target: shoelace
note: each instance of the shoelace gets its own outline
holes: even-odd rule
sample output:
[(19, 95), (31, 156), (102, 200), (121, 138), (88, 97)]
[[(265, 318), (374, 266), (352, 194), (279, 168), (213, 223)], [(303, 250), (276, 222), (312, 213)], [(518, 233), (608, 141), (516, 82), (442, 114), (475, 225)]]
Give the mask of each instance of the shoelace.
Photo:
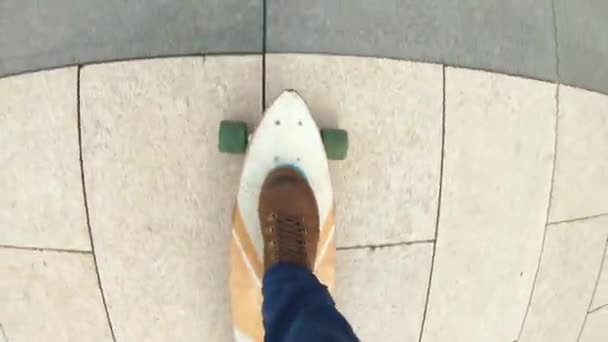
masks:
[(274, 213), (269, 220), (273, 223), (267, 228), (272, 237), (270, 242), (272, 247), (278, 256), (282, 259), (299, 259), (306, 256), (306, 243), (305, 239), (306, 229), (304, 225), (303, 218), (291, 215), (283, 216), (278, 216)]

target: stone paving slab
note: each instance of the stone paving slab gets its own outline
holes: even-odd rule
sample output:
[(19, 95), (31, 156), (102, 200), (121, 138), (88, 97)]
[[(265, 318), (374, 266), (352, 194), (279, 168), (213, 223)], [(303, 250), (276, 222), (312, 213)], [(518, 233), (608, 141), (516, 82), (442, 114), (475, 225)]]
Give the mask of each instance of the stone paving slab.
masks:
[(515, 341), (528, 300), (536, 269), (544, 231), (552, 168), (555, 116), (554, 84), (464, 69), (446, 68), (445, 150), (442, 193), (436, 256), (423, 341)]
[(603, 310), (588, 315), (581, 337), (579, 341), (582, 342), (599, 342), (608, 341), (608, 329), (605, 327), (608, 327), (608, 310)]
[(166, 341), (170, 340), (224, 342), (232, 339), (227, 288), (231, 215), (239, 180), (242, 157), (220, 154), (217, 150), (217, 132), (221, 118), (253, 121), (259, 117), (261, 110), (261, 58), (252, 56), (167, 59), (99, 65), (83, 68), (81, 78), (81, 101), (84, 163), (92, 229), (101, 276), (117, 341)]
[(419, 1), (415, 0), (390, 0), (379, 2), (356, 0), (345, 2), (338, 0), (312, 0), (304, 2), (296, 0), (267, 0), (267, 52), (303, 52), (369, 56), (408, 59), (489, 70), (541, 79), (556, 80), (556, 58), (551, 0), (502, 1), (498, 0), (481, 1), (475, 0), (456, 1), (444, 0)]
[[(217, 123), (226, 118), (257, 122), (260, 114), (262, 69), (261, 56), (172, 58), (86, 66), (81, 71), (81, 106), (84, 165), (92, 228), (102, 282), (117, 340), (185, 340), (228, 341), (232, 339), (226, 284), (230, 217), (243, 158), (216, 153)], [(549, 197), (555, 123), (555, 84), (447, 67), (444, 171), (438, 243), (423, 341), (464, 340), (468, 341), (517, 340), (536, 272)], [(351, 136), (351, 159), (330, 164), (338, 203), (339, 246), (343, 247), (433, 239), (437, 206), (441, 145), (442, 66), (382, 59), (301, 55), (269, 55), (266, 62), (268, 103), (285, 87), (300, 90), (322, 126), (347, 128)], [(26, 196), (22, 207), (0, 206), (0, 243), (37, 248), (89, 249), (79, 170), (75, 67), (0, 79), (0, 128), (0, 158), (4, 173), (0, 173), (1, 203), (11, 203), (11, 196)], [(0, 328), (10, 341), (74, 340), (111, 341), (91, 254), (0, 248), (1, 301)], [(608, 237), (608, 215), (588, 219), (549, 225), (534, 293), (520, 341), (568, 341), (597, 342), (606, 340), (605, 276), (600, 277), (593, 299), (592, 295)], [(416, 341), (422, 321), (433, 245), (430, 241), (392, 247), (341, 249), (337, 254), (337, 302), (363, 340)], [(604, 199), (603, 128), (604, 96), (561, 85), (559, 100), (558, 149), (551, 215), (573, 209), (570, 220)], [(26, 223), (45, 223), (43, 230), (32, 230)], [(572, 185), (587, 195), (575, 197)]]
[(345, 246), (378, 244), (434, 238), (440, 168), (442, 67), (436, 65), (379, 59), (348, 57), (291, 54), (287, 55), (268, 55), (266, 59), (266, 100), (269, 104), (283, 89), (290, 88), (297, 90), (307, 102), (321, 127), (337, 127), (348, 130), (350, 138), (349, 155), (345, 161), (331, 163), (332, 178), (337, 205), (337, 246)]
[(603, 265), (595, 294), (593, 300), (592, 305), (590, 309), (594, 310), (604, 306), (608, 306), (608, 252), (604, 257)]
[(71, 253), (47, 251), (23, 250), (8, 248), (0, 248), (0, 341), (5, 342), (81, 341), (86, 342), (111, 342), (112, 340), (95, 274), (95, 268), (92, 255), (87, 253)]
[(133, 1), (113, 0), (98, 1), (94, 0), (58, 0), (50, 2), (33, 0), (3, 0), (0, 6), (0, 75), (72, 64), (145, 57), (209, 53), (256, 53), (262, 51), (263, 24), (262, 0), (183, 0), (176, 2), (161, 0), (137, 0)]
[(608, 96), (571, 87), (560, 86), (559, 95), (559, 113), (556, 166), (551, 205), (550, 218), (552, 222), (608, 213), (608, 115)]
[(65, 249), (90, 250), (80, 175), (78, 141), (76, 85), (76, 68), (58, 70), (0, 79), (0, 245), (8, 245)]
[[(581, 221), (548, 226), (542, 259), (529, 311), (519, 341), (524, 342), (548, 341), (561, 342), (577, 341), (577, 339), (588, 311), (606, 245), (608, 234), (608, 216)], [(593, 321), (587, 334), (594, 334)], [(598, 342), (605, 340), (597, 340), (591, 339), (587, 341)]]
[[(428, 283), (428, 273), (431, 265), (432, 243), (424, 243), (406, 246), (398, 246), (372, 249), (340, 250), (337, 254), (337, 290), (336, 299), (338, 307), (347, 318), (362, 341), (384, 341), (388, 342), (417, 341), (422, 320)], [(379, 281), (369, 281), (375, 278)]]
[(608, 93), (608, 65), (606, 61), (608, 57), (608, 22), (608, 2), (601, 0), (580, 0), (576, 1), (564, 0), (554, 0), (556, 18), (559, 61), (559, 74), (562, 83), (593, 90)]

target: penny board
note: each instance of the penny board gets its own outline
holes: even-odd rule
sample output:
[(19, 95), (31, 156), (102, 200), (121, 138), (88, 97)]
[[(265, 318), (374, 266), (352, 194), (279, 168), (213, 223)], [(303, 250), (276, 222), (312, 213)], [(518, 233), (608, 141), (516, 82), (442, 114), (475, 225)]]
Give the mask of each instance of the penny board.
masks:
[(230, 255), (231, 268), (229, 280), (233, 326), (235, 342), (262, 342), (264, 337), (261, 313), (262, 300), (263, 260), (263, 240), (258, 217), (258, 202), (262, 184), (270, 171), (280, 166), (290, 166), (298, 169), (306, 178), (314, 192), (319, 210), (320, 226), (320, 236), (314, 272), (333, 294), (334, 288), (335, 242), (334, 238), (335, 224), (334, 202), (327, 157), (318, 127), (310, 113), (305, 101), (294, 91), (287, 90), (283, 92), (266, 111), (262, 119), (250, 139), (244, 162), (237, 198), (233, 213), (233, 222)]

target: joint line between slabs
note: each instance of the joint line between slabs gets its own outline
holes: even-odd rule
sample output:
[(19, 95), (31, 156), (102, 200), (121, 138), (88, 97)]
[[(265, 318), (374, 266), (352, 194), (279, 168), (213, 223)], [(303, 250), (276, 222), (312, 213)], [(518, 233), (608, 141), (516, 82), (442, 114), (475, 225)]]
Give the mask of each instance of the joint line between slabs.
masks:
[(82, 140), (81, 102), (81, 72), (82, 66), (78, 64), (77, 71), (77, 88), (76, 92), (77, 104), (77, 120), (78, 136), (79, 158), (81, 182), (84, 208), (85, 212), (86, 223), (88, 231), (91, 248), (91, 252), (93, 256), (94, 266), (101, 298), (113, 342), (116, 342), (115, 334), (112, 322), (110, 316), (99, 270), (97, 258), (95, 251), (95, 246), (91, 226), (86, 185), (86, 180), (84, 168)]

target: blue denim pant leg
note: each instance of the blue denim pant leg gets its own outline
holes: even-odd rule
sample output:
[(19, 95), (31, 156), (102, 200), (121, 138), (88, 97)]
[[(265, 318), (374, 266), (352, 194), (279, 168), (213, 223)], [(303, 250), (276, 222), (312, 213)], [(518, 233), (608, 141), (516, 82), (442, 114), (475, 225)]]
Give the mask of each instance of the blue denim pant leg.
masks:
[(263, 321), (266, 333), (264, 342), (354, 342), (359, 341), (348, 322), (337, 310), (327, 288), (307, 269), (299, 266), (287, 264), (277, 264), (265, 273), (263, 281)]

